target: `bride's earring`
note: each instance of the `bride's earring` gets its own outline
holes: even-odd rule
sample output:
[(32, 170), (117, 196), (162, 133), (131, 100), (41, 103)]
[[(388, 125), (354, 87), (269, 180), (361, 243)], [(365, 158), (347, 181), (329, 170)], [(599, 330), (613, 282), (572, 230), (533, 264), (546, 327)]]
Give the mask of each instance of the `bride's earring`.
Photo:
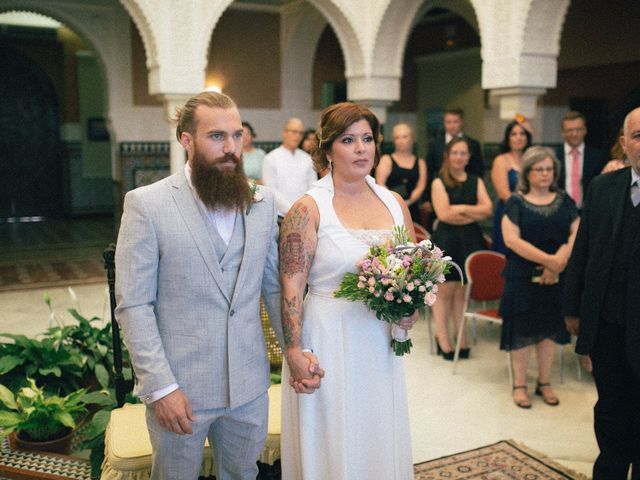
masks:
[(329, 168), (331, 174), (333, 171), (333, 162), (329, 160)]

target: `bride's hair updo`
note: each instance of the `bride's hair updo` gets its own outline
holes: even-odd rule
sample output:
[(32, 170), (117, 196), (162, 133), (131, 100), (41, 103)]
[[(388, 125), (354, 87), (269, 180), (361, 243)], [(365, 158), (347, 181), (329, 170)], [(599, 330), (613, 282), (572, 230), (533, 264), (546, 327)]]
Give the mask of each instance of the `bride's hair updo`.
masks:
[(321, 114), (320, 126), (316, 132), (315, 142), (311, 153), (315, 169), (320, 172), (326, 169), (330, 165), (326, 154), (330, 152), (333, 143), (343, 132), (353, 124), (361, 120), (366, 120), (372, 131), (373, 137), (376, 141), (376, 147), (373, 166), (375, 168), (379, 162), (380, 156), (378, 146), (380, 138), (380, 124), (377, 118), (370, 109), (361, 104), (346, 102), (342, 102), (327, 107)]

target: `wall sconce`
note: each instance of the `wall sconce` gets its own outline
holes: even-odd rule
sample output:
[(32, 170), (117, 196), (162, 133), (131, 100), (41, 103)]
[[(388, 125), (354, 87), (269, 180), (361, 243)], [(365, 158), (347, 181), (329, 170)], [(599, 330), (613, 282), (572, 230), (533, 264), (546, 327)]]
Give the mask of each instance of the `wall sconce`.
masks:
[(205, 91), (218, 93), (222, 93), (222, 90), (220, 86), (213, 84), (211, 84), (205, 88)]

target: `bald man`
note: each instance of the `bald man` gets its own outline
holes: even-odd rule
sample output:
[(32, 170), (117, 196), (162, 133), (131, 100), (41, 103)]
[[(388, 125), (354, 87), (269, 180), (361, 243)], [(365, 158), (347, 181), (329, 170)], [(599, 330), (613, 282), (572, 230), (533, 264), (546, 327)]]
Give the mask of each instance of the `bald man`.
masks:
[(262, 179), (265, 186), (271, 187), (275, 197), (278, 216), (284, 217), (294, 202), (302, 196), (317, 179), (317, 175), (313, 168), (311, 157), (305, 152), (298, 148), (304, 133), (304, 126), (302, 120), (295, 118), (289, 118), (284, 126), (282, 135), (283, 141), (281, 146), (275, 149), (265, 156), (263, 164)]
[(625, 480), (632, 464), (632, 479), (640, 479), (640, 198), (640, 107), (627, 114), (620, 142), (631, 166), (613, 172), (595, 177), (587, 191), (580, 225), (566, 273), (564, 314), (567, 329), (577, 336), (576, 352), (591, 357), (598, 398), (594, 411), (594, 426), (600, 453), (594, 465), (593, 480)]

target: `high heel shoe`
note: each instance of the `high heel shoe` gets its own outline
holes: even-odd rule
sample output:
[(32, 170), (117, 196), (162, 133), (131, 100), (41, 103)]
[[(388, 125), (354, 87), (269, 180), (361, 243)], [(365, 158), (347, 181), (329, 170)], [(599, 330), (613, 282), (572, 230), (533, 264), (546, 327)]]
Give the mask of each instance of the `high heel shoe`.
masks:
[(464, 359), (468, 359), (470, 355), (470, 348), (461, 348), (459, 352), (459, 358)]
[(535, 391), (535, 395), (541, 396), (544, 402), (548, 405), (552, 406), (556, 406), (560, 403), (558, 398), (554, 394), (549, 395), (545, 395), (542, 391), (542, 387), (551, 387), (550, 383), (541, 383), (540, 384), (538, 380)]
[(444, 360), (451, 361), (453, 361), (454, 357), (454, 351), (446, 352), (443, 351), (437, 339), (436, 338), (437, 354), (442, 356)]
[[(529, 400), (528, 395), (525, 400), (516, 401), (514, 398), (514, 404), (520, 408), (525, 409), (530, 409), (532, 405), (531, 404)], [(526, 392), (524, 393), (527, 394), (527, 387), (528, 386), (525, 385), (521, 386), (514, 386), (512, 387), (512, 391), (514, 392), (518, 389), (522, 389)]]

